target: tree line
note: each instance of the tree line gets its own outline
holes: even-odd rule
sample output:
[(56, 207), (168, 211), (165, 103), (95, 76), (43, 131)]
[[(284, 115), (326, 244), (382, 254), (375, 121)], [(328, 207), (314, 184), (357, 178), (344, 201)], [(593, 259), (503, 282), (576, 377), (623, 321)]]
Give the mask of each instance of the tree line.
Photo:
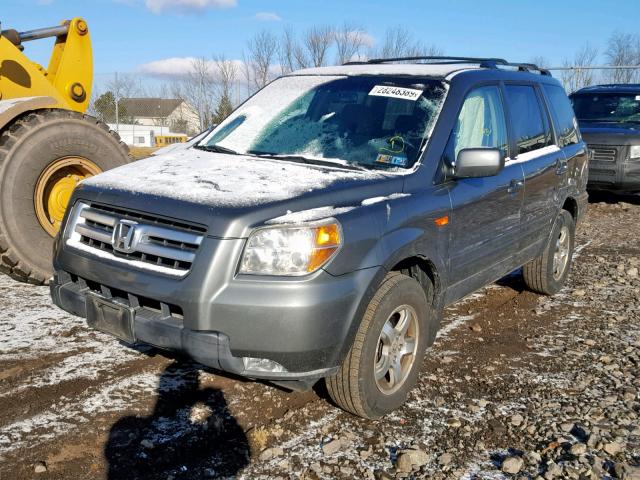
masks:
[[(248, 40), (240, 60), (231, 60), (223, 54), (191, 59), (182, 72), (178, 72), (173, 79), (155, 87), (151, 93), (139, 76), (121, 75), (107, 83), (105, 92), (92, 102), (93, 113), (108, 121), (115, 119), (115, 105), (118, 99), (136, 96), (153, 96), (182, 99), (196, 111), (202, 129), (220, 122), (232, 111), (233, 107), (278, 76), (303, 68), (318, 67), (374, 58), (384, 58), (444, 55), (444, 50), (440, 47), (417, 38), (406, 28), (398, 26), (388, 28), (380, 42), (375, 42), (365, 29), (353, 23), (345, 22), (339, 26), (317, 25), (298, 33), (291, 27), (285, 27), (279, 32), (263, 29)], [(583, 45), (571, 56), (565, 58), (561, 66), (567, 69), (556, 74), (569, 92), (596, 83), (627, 83), (640, 82), (640, 69), (626, 69), (596, 70), (575, 67), (592, 67), (598, 65), (619, 66), (640, 65), (640, 34), (614, 32), (601, 50), (590, 44)], [(529, 60), (541, 67), (552, 67), (546, 58), (538, 56)], [(119, 118), (129, 120), (126, 112), (120, 107)], [(175, 129), (184, 128), (179, 125), (171, 125)]]

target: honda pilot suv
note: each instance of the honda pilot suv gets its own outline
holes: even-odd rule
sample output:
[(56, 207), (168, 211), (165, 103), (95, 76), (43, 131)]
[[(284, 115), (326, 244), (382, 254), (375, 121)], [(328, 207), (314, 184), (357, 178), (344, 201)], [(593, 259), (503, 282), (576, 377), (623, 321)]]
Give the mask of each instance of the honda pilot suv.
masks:
[(594, 190), (605, 190), (635, 193), (640, 192), (640, 84), (613, 84), (587, 87), (577, 91), (570, 96), (584, 139), (587, 143), (592, 155), (590, 165), (588, 187)]
[(240, 106), (194, 147), (130, 164), (83, 181), (74, 193), (61, 232), (55, 242), (54, 276), (50, 284), (53, 301), (66, 311), (86, 318), (89, 325), (131, 344), (138, 342), (185, 354), (207, 366), (254, 379), (264, 379), (292, 389), (306, 389), (324, 378), (334, 403), (355, 414), (373, 419), (400, 407), (415, 384), (427, 349), (435, 340), (444, 307), (522, 266), (525, 284), (538, 293), (553, 294), (562, 287), (570, 270), (576, 224), (586, 211), (587, 154), (569, 100), (559, 83), (538, 67), (492, 59), (426, 57), (419, 59), (378, 60), (341, 66), (300, 70), (275, 80)]

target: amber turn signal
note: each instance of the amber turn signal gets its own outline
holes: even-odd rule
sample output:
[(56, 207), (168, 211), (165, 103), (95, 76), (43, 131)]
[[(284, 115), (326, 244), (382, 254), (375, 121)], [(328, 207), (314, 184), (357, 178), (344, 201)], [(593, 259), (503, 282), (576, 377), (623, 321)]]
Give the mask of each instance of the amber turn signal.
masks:
[(308, 273), (314, 271), (327, 262), (330, 258), (338, 249), (341, 243), (341, 235), (339, 226), (335, 223), (320, 226), (315, 229), (315, 243), (313, 251), (309, 259), (307, 269)]
[(449, 222), (449, 218), (447, 215), (438, 218), (434, 220), (434, 222), (437, 226), (442, 227), (448, 224)]

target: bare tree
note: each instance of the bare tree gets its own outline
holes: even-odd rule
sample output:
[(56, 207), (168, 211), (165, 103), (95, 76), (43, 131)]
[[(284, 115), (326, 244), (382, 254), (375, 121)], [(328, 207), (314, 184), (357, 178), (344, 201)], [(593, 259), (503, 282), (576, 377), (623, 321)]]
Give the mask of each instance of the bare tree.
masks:
[(278, 57), (282, 75), (283, 74), (287, 74), (299, 67), (296, 60), (295, 52), (298, 47), (294, 31), (291, 27), (285, 27), (280, 38), (278, 49)]
[(419, 41), (414, 39), (412, 34), (408, 30), (401, 26), (391, 27), (386, 30), (384, 40), (380, 48), (372, 51), (372, 56), (384, 58), (412, 57), (417, 56), (435, 56), (442, 55), (442, 49), (434, 45), (426, 45)]
[(278, 52), (278, 40), (270, 31), (264, 30), (255, 35), (249, 42), (247, 48), (248, 52), (247, 59), (249, 70), (246, 81), (256, 89), (264, 87), (271, 79), (271, 68)]
[(572, 92), (595, 83), (595, 70), (580, 67), (592, 67), (598, 55), (598, 50), (587, 43), (577, 51), (572, 60), (564, 59), (563, 66), (568, 70), (562, 70), (561, 79), (565, 88), (568, 92)]
[(362, 55), (365, 47), (368, 46), (368, 35), (361, 27), (345, 22), (342, 26), (335, 30), (334, 38), (336, 49), (336, 64), (343, 64), (353, 59)]
[[(604, 54), (608, 61), (608, 65), (613, 66), (625, 66), (640, 65), (640, 36), (626, 33), (614, 32), (609, 39)], [(613, 69), (606, 72), (607, 81), (614, 83), (634, 83), (640, 76), (638, 69)]]
[(298, 43), (293, 45), (293, 54), (296, 64), (297, 68), (307, 68), (312, 66), (312, 61), (305, 47)]
[(201, 130), (207, 129), (215, 112), (216, 98), (216, 82), (212, 63), (203, 57), (194, 59), (191, 63), (191, 67), (186, 76), (183, 82), (183, 87), (180, 93), (180, 98), (184, 99), (196, 112), (198, 116)]
[(242, 54), (242, 74), (244, 78), (246, 87), (246, 97), (250, 97), (253, 92), (253, 86), (254, 82), (253, 78), (252, 69), (247, 55), (244, 51)]
[(551, 65), (550, 64), (547, 58), (542, 56), (533, 56), (529, 61), (529, 63), (536, 65), (541, 68), (547, 68)]
[(112, 91), (116, 99), (129, 98), (140, 95), (140, 82), (133, 76), (129, 74), (122, 74), (116, 73), (113, 79), (107, 83), (107, 90)]
[(307, 52), (308, 57), (311, 64), (316, 67), (324, 66), (326, 63), (329, 50), (334, 40), (334, 30), (329, 26), (314, 26), (306, 32), (303, 39), (303, 43)]
[(224, 55), (218, 55), (213, 58), (214, 77), (215, 75), (218, 91), (217, 106), (214, 115), (212, 119), (212, 123), (219, 124), (233, 111), (232, 92), (232, 88), (237, 84), (238, 68), (237, 63), (231, 60), (226, 59)]
[(219, 90), (219, 97), (226, 96), (231, 98), (231, 92), (233, 85), (237, 82), (238, 72), (238, 66), (236, 62), (228, 59), (223, 55), (216, 55), (213, 59), (214, 76)]

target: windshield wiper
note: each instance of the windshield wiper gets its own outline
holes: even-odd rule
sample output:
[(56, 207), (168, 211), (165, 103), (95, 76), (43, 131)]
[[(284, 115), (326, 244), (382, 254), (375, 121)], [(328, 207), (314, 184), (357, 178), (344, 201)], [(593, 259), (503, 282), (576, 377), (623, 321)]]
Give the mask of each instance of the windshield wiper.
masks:
[(262, 158), (266, 158), (278, 160), (283, 160), (306, 164), (335, 167), (356, 170), (369, 170), (363, 166), (345, 163), (328, 161), (310, 158), (300, 155), (277, 154), (275, 153), (250, 150), (246, 153)]
[(237, 155), (241, 155), (240, 153), (234, 150), (218, 145), (195, 145), (193, 148), (210, 152)]

